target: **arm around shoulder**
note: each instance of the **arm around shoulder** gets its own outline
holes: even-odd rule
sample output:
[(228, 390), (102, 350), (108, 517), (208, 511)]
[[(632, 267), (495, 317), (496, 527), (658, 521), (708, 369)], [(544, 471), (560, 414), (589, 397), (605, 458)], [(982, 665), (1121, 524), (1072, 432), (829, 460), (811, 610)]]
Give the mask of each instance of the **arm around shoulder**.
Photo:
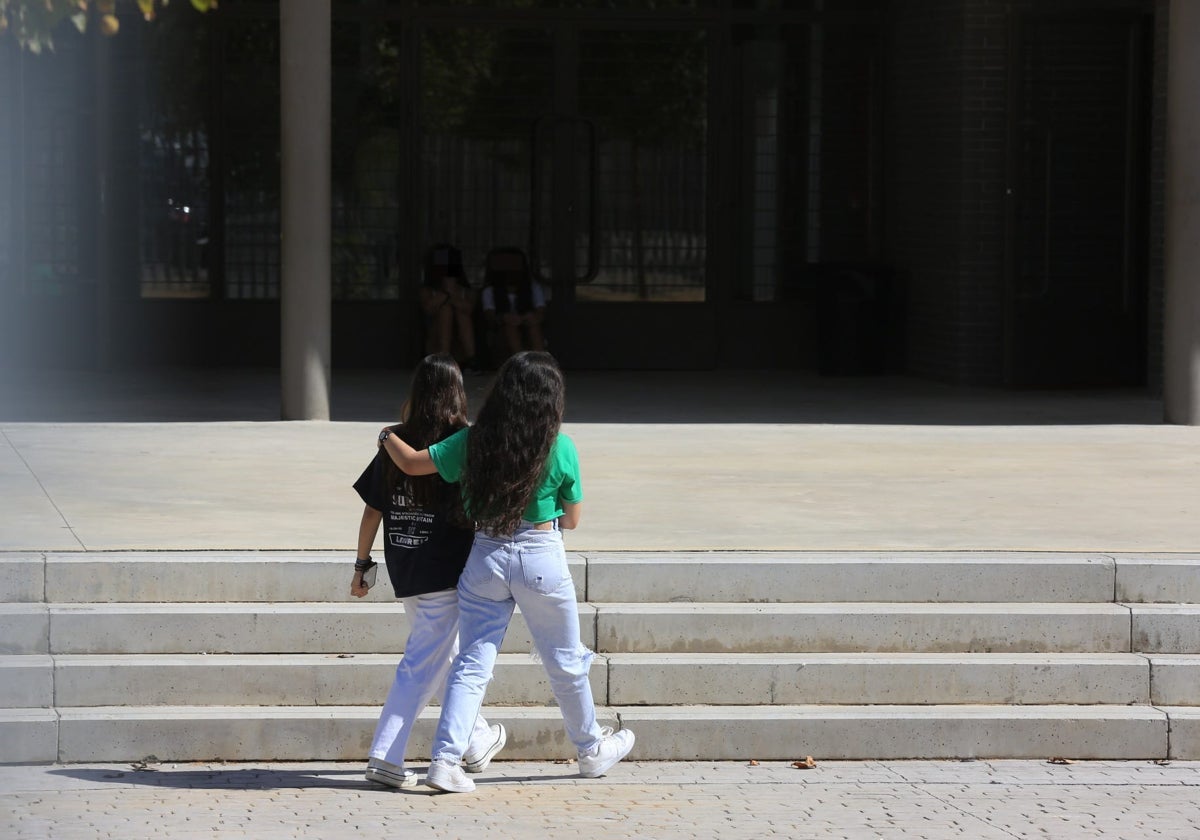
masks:
[(395, 434), (389, 434), (382, 442), (382, 446), (397, 467), (410, 476), (417, 476), (430, 475), (436, 473), (437, 469), (427, 449), (416, 451)]

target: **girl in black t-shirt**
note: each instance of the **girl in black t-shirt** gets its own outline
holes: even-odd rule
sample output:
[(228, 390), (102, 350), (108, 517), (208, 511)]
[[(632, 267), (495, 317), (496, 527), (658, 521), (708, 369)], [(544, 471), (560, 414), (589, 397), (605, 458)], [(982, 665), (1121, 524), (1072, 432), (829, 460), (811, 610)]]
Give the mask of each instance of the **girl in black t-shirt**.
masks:
[[(404, 756), (412, 724), (434, 693), (442, 693), (449, 667), (458, 650), (459, 617), (456, 584), (472, 545), (473, 529), (463, 518), (457, 485), (447, 483), (437, 476), (410, 477), (401, 472), (381, 449), (354, 485), (365, 505), (359, 529), (357, 557), (350, 595), (361, 598), (369, 592), (362, 576), (373, 564), (370, 555), (380, 524), (384, 524), (385, 560), (395, 595), (403, 600), (411, 630), (375, 732), (365, 778), (392, 787), (413, 787), (418, 781), (414, 772), (404, 768)], [(428, 356), (416, 367), (408, 399), (402, 410), (402, 423), (383, 430), (380, 441), (393, 434), (413, 446), (425, 448), (466, 426), (466, 398), (460, 368), (448, 353)], [(476, 720), (464, 766), (469, 771), (480, 772), (507, 741), (503, 725), (490, 726), (480, 715)]]

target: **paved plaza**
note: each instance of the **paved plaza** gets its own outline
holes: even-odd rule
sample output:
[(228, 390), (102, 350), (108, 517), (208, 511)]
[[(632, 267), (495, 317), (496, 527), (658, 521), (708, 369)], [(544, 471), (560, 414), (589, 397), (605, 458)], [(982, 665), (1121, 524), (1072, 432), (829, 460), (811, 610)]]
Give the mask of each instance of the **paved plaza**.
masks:
[[(616, 376), (570, 375), (569, 428), (584, 455), (588, 515), (567, 546), (572, 550), (932, 550), (1196, 552), (1200, 544), (1200, 429), (1162, 426), (1158, 402), (1141, 396), (954, 391), (922, 383), (883, 381), (864, 385), (796, 380), (788, 375)], [(817, 767), (802, 771), (785, 762), (630, 762), (600, 780), (581, 780), (570, 763), (496, 761), (474, 795), (385, 790), (363, 781), (359, 763), (0, 765), (0, 838), (364, 838), (390, 836), (541, 838), (556, 836), (655, 838), (1050, 838), (1200, 838), (1200, 762), (897, 761), (833, 762), (817, 757)], [(178, 381), (105, 379), (9, 383), (0, 393), (0, 550), (11, 552), (196, 551), (227, 549), (351, 550), (360, 508), (349, 486), (371, 453), (373, 431), (395, 416), (406, 373), (346, 377), (335, 388), (335, 423), (277, 423), (271, 377), (180, 377)], [(475, 405), (485, 382), (472, 383)]]
[(821, 762), (813, 769), (799, 770), (784, 762), (628, 763), (598, 781), (578, 778), (571, 764), (497, 761), (482, 774), (477, 792), (467, 795), (438, 794), (426, 787), (397, 792), (364, 781), (358, 764), (79, 765), (0, 768), (0, 836), (14, 840), (27, 838), (139, 840), (143, 838), (365, 838), (390, 836), (540, 840), (548, 837), (625, 838), (821, 838), (825, 840), (910, 840), (1044, 838), (1106, 838), (1132, 840), (1200, 838), (1200, 762), (1082, 762), (1068, 765), (1015, 761), (935, 762)]

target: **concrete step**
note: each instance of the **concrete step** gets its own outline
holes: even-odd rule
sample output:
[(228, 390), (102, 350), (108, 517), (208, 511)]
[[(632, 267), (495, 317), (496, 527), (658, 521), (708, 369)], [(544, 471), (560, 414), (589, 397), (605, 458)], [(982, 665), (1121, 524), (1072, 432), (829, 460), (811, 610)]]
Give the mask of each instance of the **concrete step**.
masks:
[[(136, 552), (47, 554), (44, 562), (31, 562), (27, 556), (0, 561), (0, 593), (5, 601), (45, 600), (51, 603), (100, 603), (319, 602), (390, 603), (396, 599), (381, 561), (377, 586), (361, 601), (348, 593), (353, 570), (353, 557), (351, 553), (307, 552), (241, 552)], [(585, 560), (580, 554), (568, 554), (568, 565), (577, 584), (578, 598), (584, 600)]]
[[(1200, 657), (1119, 654), (610, 654), (597, 656), (590, 675), (596, 702), (613, 705), (955, 704), (1002, 703), (1029, 705), (1150, 703), (1181, 706), (1200, 705)], [(398, 654), (274, 654), (240, 655), (171, 654), (167, 655), (0, 656), (0, 708), (140, 705), (372, 705), (381, 703), (391, 683)], [(501, 654), (486, 702), (498, 705), (554, 705), (542, 666), (525, 654)]]
[(1116, 568), (1116, 600), (1126, 602), (1165, 603), (1200, 603), (1200, 555), (1160, 554), (1131, 556), (1119, 555), (1114, 557)]
[(0, 655), (0, 708), (48, 708), (54, 705), (54, 659), (47, 655)]
[(1108, 555), (1049, 553), (895, 553), (873, 552), (835, 553), (647, 553), (609, 554), (587, 557), (587, 598), (593, 602), (948, 602), (1112, 602), (1116, 563)]
[[(1145, 704), (1151, 702), (1152, 668), (1150, 659), (1134, 654), (823, 654), (672, 654), (608, 653), (608, 703), (617, 706), (640, 705), (692, 705), (883, 704), (887, 705), (970, 704), (1054, 705), (1059, 704)], [(1181, 666), (1164, 657), (1160, 666), (1176, 691), (1165, 696), (1175, 698), (1189, 676), (1200, 684), (1200, 668), (1194, 662)]]
[[(600, 652), (1130, 652), (1131, 607), (1112, 604), (915, 604), (843, 603), (829, 604), (581, 604), (579, 608), (582, 642)], [(400, 604), (287, 603), (283, 604), (0, 604), (0, 654), (167, 653), (401, 653), (407, 632)], [(1134, 652), (1200, 653), (1200, 605), (1138, 605), (1135, 610)], [(504, 652), (529, 651), (531, 640), (519, 613), (505, 642)]]
[(1132, 639), (1135, 650), (1149, 653), (1200, 654), (1200, 603), (1142, 604), (1131, 605), (1132, 617)]
[(1172, 706), (1193, 706), (1200, 707), (1200, 656), (1188, 655), (1155, 655), (1149, 657), (1151, 665), (1151, 702), (1157, 705)]
[[(1140, 556), (1022, 552), (893, 552), (804, 553), (714, 552), (700, 553), (643, 553), (567, 554), (581, 600), (624, 602), (846, 602), (1023, 602), (1200, 602), (1200, 555), (1154, 555)], [(346, 553), (314, 552), (149, 552), (0, 554), (0, 602), (277, 602), (348, 601), (349, 559)], [(368, 600), (389, 601), (393, 594), (384, 574)]]
[[(400, 656), (395, 654), (176, 655), (60, 656), (54, 658), (55, 701), (59, 707), (183, 705), (381, 705), (392, 683)], [(501, 654), (486, 697), (489, 704), (505, 706), (554, 706), (554, 699), (542, 665), (526, 654)], [(607, 669), (599, 659), (589, 673), (593, 695), (601, 701), (608, 696)]]
[[(1130, 608), (1112, 604), (893, 604), (889, 603), (789, 604), (581, 604), (579, 608), (582, 643), (600, 652), (1072, 652), (1130, 652)], [(0, 604), (0, 654), (243, 653), (401, 653), (407, 632), (400, 604), (340, 604), (336, 603), (118, 604)], [(1151, 652), (1197, 653), (1197, 606), (1142, 605), (1136, 638)], [(504, 652), (529, 651), (531, 640), (519, 612), (504, 644)]]
[[(338, 603), (120, 604), (54, 604), (50, 605), (0, 604), (0, 654), (277, 653), (402, 653), (408, 630), (401, 603)], [(529, 653), (533, 643), (519, 610), (506, 636), (502, 651)], [(594, 648), (594, 607), (579, 604), (581, 635), (586, 645)]]
[[(623, 724), (639, 735), (634, 758), (693, 760), (798, 759), (810, 754), (819, 759), (1010, 758), (1146, 759), (1184, 756), (1168, 750), (1168, 714), (1148, 706), (808, 706), (772, 707), (615, 707)], [(1179, 743), (1179, 751), (1188, 752), (1196, 745)]]
[[(811, 755), (818, 759), (974, 758), (1200, 759), (1200, 715), (1194, 707), (1181, 709), (1138, 706), (848, 706), (794, 705), (765, 707), (599, 707), (601, 724), (630, 727), (638, 737), (631, 759), (654, 760), (789, 760)], [(40, 710), (0, 710), (0, 761), (106, 762), (133, 761), (152, 755), (163, 761), (364, 760), (379, 710), (373, 707), (286, 707), (210, 706), (202, 707), (106, 707), (62, 710), (56, 715)], [(498, 759), (546, 760), (572, 758), (575, 751), (566, 740), (557, 708), (490, 707), (486, 710), (489, 720), (503, 722), (510, 732), (508, 745)], [(426, 759), (438, 710), (428, 708), (415, 725), (408, 758)], [(575, 773), (572, 767), (563, 765), (563, 776)]]
[(948, 604), (838, 603), (806, 604), (603, 604), (597, 605), (597, 650), (604, 652), (694, 653), (707, 652), (1010, 652), (1130, 652), (1130, 609), (1116, 604), (1042, 604), (1038, 603)]
[(44, 580), (45, 572), (45, 563), (43, 555), (23, 553), (2, 553), (0, 557), (0, 602), (41, 602), (45, 600)]

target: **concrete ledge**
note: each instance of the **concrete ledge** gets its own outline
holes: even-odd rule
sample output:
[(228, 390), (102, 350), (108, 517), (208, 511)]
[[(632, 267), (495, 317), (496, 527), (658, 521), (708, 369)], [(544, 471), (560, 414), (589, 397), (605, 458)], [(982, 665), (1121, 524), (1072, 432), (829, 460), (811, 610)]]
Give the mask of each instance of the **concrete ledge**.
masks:
[[(329, 654), (231, 655), (174, 655), (62, 656), (55, 658), (55, 677), (58, 706), (67, 707), (189, 705), (254, 705), (381, 706), (392, 683), (399, 654)], [(554, 706), (554, 699), (542, 665), (525, 653), (501, 654), (486, 699), (487, 704)], [(608, 694), (608, 670), (598, 657), (589, 675), (594, 697), (602, 701)]]
[(46, 655), (18, 655), (14, 656), (0, 656), (0, 708), (51, 708), (54, 704), (54, 674), (52, 657)]
[(1129, 609), (1111, 604), (885, 604), (832, 603), (817, 604), (598, 604), (597, 651), (606, 652), (700, 653), (705, 652), (1006, 652), (1127, 652), (1129, 648)]
[(55, 711), (47, 709), (0, 709), (0, 764), (53, 762), (58, 760), (58, 715)]
[(1132, 644), (1134, 652), (1180, 654), (1200, 654), (1200, 604), (1132, 604)]
[[(372, 707), (269, 707), (227, 706), (219, 707), (145, 707), (66, 709), (61, 713), (59, 762), (130, 761), (153, 755), (164, 761), (259, 760), (330, 760), (365, 761), (379, 711)], [(504, 723), (509, 732), (507, 744), (499, 758), (517, 760), (573, 758), (576, 750), (567, 740), (558, 708), (521, 708), (489, 706), (487, 712), (488, 721)], [(415, 723), (406, 759), (427, 759), (438, 716), (437, 710), (427, 709)], [(617, 725), (612, 710), (597, 709), (601, 725)], [(574, 775), (576, 770), (564, 766), (565, 775)]]
[(1168, 715), (1170, 728), (1170, 758), (1178, 760), (1200, 760), (1200, 709), (1193, 707), (1164, 707), (1160, 709)]
[(44, 562), (41, 555), (30, 554), (28, 555), (4, 555), (0, 560), (0, 602), (8, 603), (17, 602), (43, 602), (45, 598), (45, 583)]
[[(401, 604), (353, 604), (323, 603), (237, 604), (155, 604), (51, 605), (51, 653), (58, 654), (225, 653), (402, 653), (408, 631)], [(503, 652), (530, 652), (533, 643), (520, 612), (516, 613), (502, 648)], [(595, 609), (582, 603), (579, 608), (582, 643), (594, 649)]]
[(1151, 702), (1156, 705), (1173, 706), (1200, 706), (1200, 656), (1188, 655), (1165, 656), (1150, 656), (1151, 678)]
[(819, 759), (984, 758), (1046, 758), (1058, 756), (1086, 759), (1155, 759), (1167, 756), (1167, 716), (1161, 711), (1145, 707), (1051, 706), (1012, 707), (992, 706), (788, 706), (735, 709), (698, 707), (649, 708), (615, 707), (623, 726), (633, 729), (638, 739), (631, 757), (646, 760), (789, 760), (811, 755)]
[(608, 653), (610, 705), (906, 704), (1128, 704), (1149, 702), (1150, 664), (1143, 656), (1123, 654), (670, 654)]
[(0, 654), (44, 654), (49, 653), (50, 620), (48, 607), (44, 604), (26, 603), (0, 603)]
[(1050, 602), (1112, 602), (1114, 586), (1114, 563), (1108, 556), (1041, 553), (883, 553), (861, 552), (831, 553), (718, 553), (638, 553), (588, 556), (588, 599), (594, 602)]
[[(53, 603), (209, 603), (232, 602), (284, 603), (293, 602), (391, 603), (396, 600), (381, 557), (378, 584), (365, 599), (359, 600), (348, 594), (354, 559), (345, 553), (264, 552), (125, 552), (119, 553), (61, 553), (46, 556), (46, 598)], [(569, 565), (581, 601), (586, 577), (585, 561), (579, 554), (568, 554)]]
[(1118, 555), (1116, 559), (1116, 600), (1126, 602), (1200, 603), (1200, 555), (1156, 555), (1134, 556)]

